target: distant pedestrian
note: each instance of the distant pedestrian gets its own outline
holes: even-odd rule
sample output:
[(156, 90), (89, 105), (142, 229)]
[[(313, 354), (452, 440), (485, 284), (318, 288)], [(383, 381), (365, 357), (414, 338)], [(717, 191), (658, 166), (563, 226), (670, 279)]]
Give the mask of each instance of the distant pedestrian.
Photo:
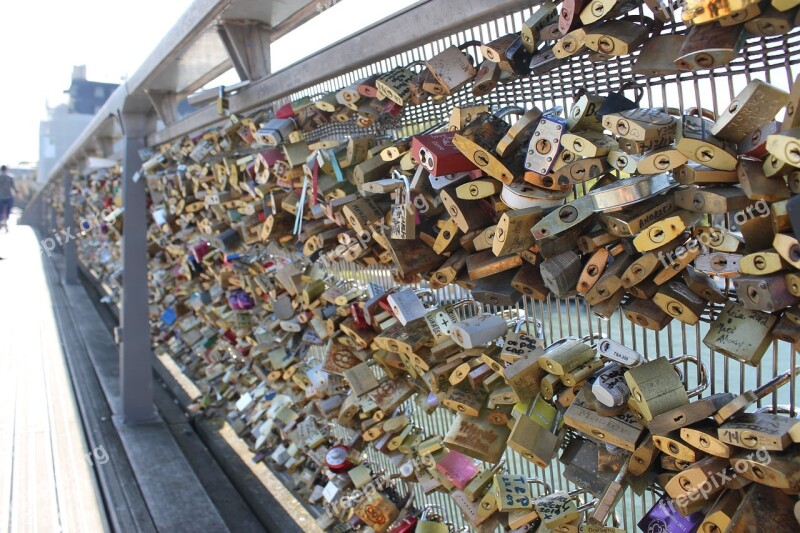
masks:
[(0, 168), (0, 228), (1, 228), (8, 232), (8, 221), (14, 201), (14, 196), (12, 192), (17, 193), (13, 177), (7, 173), (7, 166), (3, 165)]

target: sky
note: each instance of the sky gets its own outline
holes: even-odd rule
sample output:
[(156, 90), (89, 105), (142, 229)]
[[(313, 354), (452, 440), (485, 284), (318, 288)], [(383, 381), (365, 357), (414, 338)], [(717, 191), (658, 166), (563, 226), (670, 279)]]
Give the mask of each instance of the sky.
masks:
[[(0, 162), (13, 166), (21, 162), (35, 162), (38, 158), (38, 140), (39, 122), (47, 118), (47, 105), (53, 106), (66, 102), (63, 92), (70, 86), (73, 65), (86, 65), (88, 80), (119, 83), (134, 73), (191, 4), (192, 0), (139, 0), (135, 2), (112, 0), (42, 0), (38, 1), (5, 1), (0, 9), (0, 19), (3, 23), (0, 33), (0, 120)], [(376, 2), (372, 0), (343, 0), (306, 25), (272, 44), (273, 70), (284, 67), (307, 55), (407, 6), (416, 0), (394, 0), (390, 2)], [(229, 75), (221, 78), (226, 84), (239, 80)]]

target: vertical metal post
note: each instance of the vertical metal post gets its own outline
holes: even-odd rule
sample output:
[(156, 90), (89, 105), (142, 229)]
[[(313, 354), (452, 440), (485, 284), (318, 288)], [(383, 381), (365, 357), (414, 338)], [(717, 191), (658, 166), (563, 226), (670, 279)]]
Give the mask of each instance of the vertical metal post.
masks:
[[(64, 249), (64, 284), (77, 284), (77, 245), (75, 239), (69, 239), (65, 242)], [(71, 202), (72, 176), (71, 172), (68, 171), (64, 173), (64, 229), (68, 235), (77, 235), (81, 230), (81, 228), (72, 228), (74, 220), (73, 211)]]
[(124, 212), (122, 247), (123, 286), (122, 290), (120, 324), (121, 330), (120, 355), (120, 386), (123, 424), (145, 423), (155, 419), (153, 397), (152, 366), (153, 356), (150, 345), (146, 233), (147, 225), (145, 180), (134, 182), (133, 178), (142, 164), (138, 151), (145, 146), (148, 122), (147, 117), (141, 114), (122, 113), (122, 125), (124, 134), (123, 147), (123, 158), (122, 193)]

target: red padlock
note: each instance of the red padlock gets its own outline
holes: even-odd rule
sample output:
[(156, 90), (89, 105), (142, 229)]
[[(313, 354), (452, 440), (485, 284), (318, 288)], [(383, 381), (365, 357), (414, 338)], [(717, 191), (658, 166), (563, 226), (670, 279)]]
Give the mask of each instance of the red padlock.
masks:
[(461, 153), (453, 143), (453, 138), (457, 131), (444, 132), (415, 136), (412, 140), (412, 155), (432, 176), (441, 176), (463, 172), (470, 172), (477, 169), (476, 165)]

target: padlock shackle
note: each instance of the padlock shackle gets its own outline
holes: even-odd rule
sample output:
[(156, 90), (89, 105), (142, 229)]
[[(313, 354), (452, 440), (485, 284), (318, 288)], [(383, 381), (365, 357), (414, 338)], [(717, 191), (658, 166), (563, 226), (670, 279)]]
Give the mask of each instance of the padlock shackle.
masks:
[(476, 316), (483, 314), (483, 304), (473, 299), (467, 299), (459, 301), (453, 304), (453, 309), (458, 310), (464, 308), (471, 304), (473, 305), (476, 311)]
[(800, 373), (800, 366), (798, 366), (793, 369), (788, 370), (776, 376), (769, 381), (753, 391), (756, 396), (761, 399), (768, 395), (772, 390), (774, 388), (778, 388), (791, 380), (796, 374)]
[[(698, 395), (704, 391), (709, 385), (707, 368), (704, 363), (701, 362), (697, 356), (696, 356), (686, 354), (668, 359), (668, 362), (674, 366), (680, 363), (689, 362), (694, 362), (698, 367), (699, 377), (699, 384), (692, 389), (687, 390), (687, 396), (691, 398)], [(680, 372), (680, 371), (676, 366), (676, 371)]]
[(402, 69), (409, 69), (409, 71), (411, 67), (417, 66), (421, 66), (425, 67), (426, 60), (416, 60), (406, 65), (401, 67), (397, 67), (397, 68)]
[(717, 116), (715, 112), (711, 110), (704, 108), (694, 107), (690, 107), (685, 113), (686, 115), (693, 116), (700, 116), (708, 119), (712, 121), (717, 121)]
[(402, 180), (405, 186), (406, 198), (406, 203), (411, 203), (411, 191), (409, 179), (406, 175), (395, 169), (393, 173), (396, 179)]
[[(533, 335), (538, 337), (538, 336), (541, 331), (543, 335), (543, 325), (541, 321), (527, 316), (517, 320), (513, 330), (514, 334), (515, 333), (519, 332), (523, 325), (528, 324), (534, 324), (534, 330)], [(530, 331), (527, 332), (530, 334)]]
[(502, 118), (507, 115), (513, 114), (514, 115), (524, 115), (526, 111), (525, 109), (519, 106), (508, 106), (499, 109), (492, 114), (498, 118)]
[(776, 406), (770, 405), (761, 407), (755, 410), (755, 413), (762, 413), (777, 414), (788, 415), (791, 417), (796, 417), (790, 406), (785, 404), (780, 404)]
[(544, 479), (536, 477), (526, 478), (526, 482), (530, 484), (536, 484), (544, 486), (545, 490), (545, 494), (547, 495), (552, 493), (552, 489), (551, 485), (547, 483)]
[(547, 109), (542, 112), (542, 116), (553, 117), (560, 117), (564, 110), (564, 107), (559, 105), (554, 106), (554, 107)]

